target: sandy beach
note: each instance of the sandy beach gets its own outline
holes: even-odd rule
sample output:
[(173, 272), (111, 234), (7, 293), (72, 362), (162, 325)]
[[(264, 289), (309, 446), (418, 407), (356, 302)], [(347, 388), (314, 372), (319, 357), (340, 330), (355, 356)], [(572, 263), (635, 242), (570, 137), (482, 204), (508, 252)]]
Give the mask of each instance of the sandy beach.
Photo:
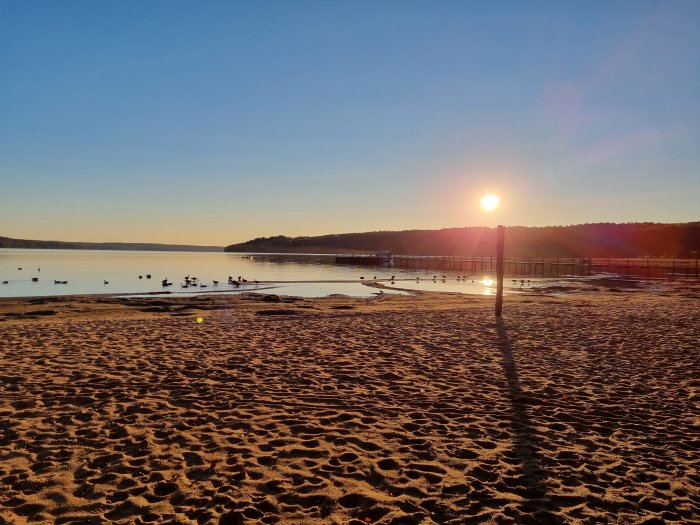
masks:
[(261, 295), (136, 299), (95, 297), (0, 300), (0, 524), (46, 523), (381, 524), (573, 523), (642, 524), (690, 523), (700, 518), (700, 283), (670, 283), (665, 291), (629, 289), (567, 294), (535, 293), (506, 298), (502, 320), (495, 321), (492, 297), (424, 293), (413, 296), (379, 296), (373, 299), (290, 299)]

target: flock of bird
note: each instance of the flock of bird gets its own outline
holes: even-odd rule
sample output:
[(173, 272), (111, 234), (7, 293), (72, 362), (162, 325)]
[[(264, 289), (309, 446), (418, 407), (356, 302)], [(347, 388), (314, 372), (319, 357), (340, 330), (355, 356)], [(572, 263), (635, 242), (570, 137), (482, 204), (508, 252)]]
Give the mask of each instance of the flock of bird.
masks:
[[(181, 288), (185, 289), (193, 287), (204, 288), (210, 286), (200, 281), (198, 277), (187, 275), (181, 284)], [(228, 286), (233, 286), (237, 288), (248, 283), (248, 280), (239, 275), (236, 279), (229, 275), (227, 282)], [(448, 277), (445, 275), (433, 275), (432, 282), (436, 283), (439, 279), (443, 283), (447, 283)], [(522, 280), (511, 279), (516, 286), (519, 282), (522, 288), (525, 284), (530, 285), (530, 279), (520, 279)], [(459, 275), (455, 277), (457, 282), (467, 282), (470, 278), (466, 275)], [(173, 282), (169, 281), (167, 277), (160, 282), (164, 288), (172, 286)], [(54, 284), (59, 285), (69, 284), (67, 280), (54, 280)], [(392, 275), (389, 280), (391, 285), (395, 285), (396, 276)], [(221, 283), (217, 280), (212, 281), (214, 288)], [(31, 277), (32, 282), (39, 282), (39, 277)], [(421, 282), (421, 277), (417, 275), (415, 279), (417, 283)], [(3, 280), (2, 284), (6, 285), (10, 283), (8, 280)], [(110, 282), (104, 279), (103, 283), (106, 287)], [(151, 279), (151, 274), (146, 274), (146, 279)], [(257, 284), (261, 283), (254, 279), (252, 283)], [(365, 277), (360, 275), (359, 279), (364, 281)], [(377, 281), (377, 277), (375, 274), (372, 280)], [(138, 278), (143, 280), (143, 275), (139, 275)], [(42, 268), (38, 268), (39, 273)], [(474, 283), (475, 279), (470, 281)], [(21, 266), (18, 270), (22, 270)], [(423, 280), (430, 280), (429, 278)]]
[[(448, 276), (444, 275), (433, 275), (432, 280), (433, 283), (437, 283), (438, 280), (445, 284), (448, 280)], [(519, 281), (521, 287), (525, 286), (525, 284), (530, 285), (530, 279), (524, 280), (526, 279), (517, 280), (512, 278), (512, 282), (516, 284), (516, 286)], [(456, 275), (456, 282), (467, 282), (470, 278), (466, 275)], [(395, 275), (392, 275), (389, 280), (391, 285), (395, 285), (396, 277)], [(421, 281), (421, 277), (416, 275), (415, 280), (419, 284)], [(360, 276), (360, 280), (366, 280), (365, 276)], [(377, 281), (377, 277), (375, 274), (372, 280)], [(423, 280), (431, 281), (431, 278), (424, 278)], [(474, 283), (476, 282), (473, 278), (470, 282)], [(403, 279), (406, 280), (411, 280), (409, 279)]]
[[(210, 286), (200, 281), (198, 277), (188, 275), (184, 277), (184, 281), (181, 285), (182, 289), (193, 287), (205, 288)], [(239, 276), (235, 279), (229, 274), (227, 284), (232, 286), (239, 287), (248, 283), (248, 279)], [(172, 286), (173, 284), (167, 277), (160, 282), (164, 288)], [(54, 285), (65, 285), (70, 282), (67, 280), (54, 280)], [(217, 286), (221, 283), (217, 280), (212, 280), (213, 286)], [(31, 282), (39, 282), (39, 277), (32, 277)], [(145, 279), (152, 279), (152, 274), (146, 274)], [(109, 285), (109, 280), (103, 280), (103, 285)], [(3, 280), (2, 284), (7, 285), (9, 284), (9, 280)], [(260, 281), (253, 279), (253, 283), (257, 285)], [(19, 266), (18, 271), (22, 271), (24, 269)], [(144, 275), (139, 275), (138, 278), (143, 279)], [(40, 272), (42, 268), (38, 268), (37, 271)]]
[[(209, 285), (200, 281), (199, 277), (187, 275), (184, 279), (183, 283), (181, 283), (181, 288), (186, 289), (192, 287), (207, 288)], [(248, 283), (248, 280), (239, 275), (236, 279), (229, 275), (228, 277), (227, 284), (232, 286), (239, 287)], [(166, 278), (161, 281), (162, 287), (168, 287), (174, 284)], [(220, 281), (216, 280), (212, 280), (213, 286), (215, 287), (219, 285)], [(252, 283), (257, 284), (261, 283), (254, 279)], [(150, 279), (150, 275), (146, 277)]]

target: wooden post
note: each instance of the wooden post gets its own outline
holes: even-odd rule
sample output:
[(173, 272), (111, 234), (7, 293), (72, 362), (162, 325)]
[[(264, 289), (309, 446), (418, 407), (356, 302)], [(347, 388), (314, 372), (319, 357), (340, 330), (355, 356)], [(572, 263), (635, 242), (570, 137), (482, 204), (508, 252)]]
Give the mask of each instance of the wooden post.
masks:
[(503, 292), (504, 262), (504, 239), (505, 227), (501, 225), (498, 225), (497, 230), (497, 259), (496, 263), (497, 281), (497, 291), (495, 313), (496, 317), (500, 317), (502, 313)]

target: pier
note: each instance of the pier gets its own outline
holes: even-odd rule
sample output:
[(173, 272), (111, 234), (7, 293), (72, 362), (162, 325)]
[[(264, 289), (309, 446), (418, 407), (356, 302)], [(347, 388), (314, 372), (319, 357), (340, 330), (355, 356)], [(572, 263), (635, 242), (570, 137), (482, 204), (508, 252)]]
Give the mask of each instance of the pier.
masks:
[[(654, 278), (693, 277), (700, 277), (700, 261), (696, 259), (624, 258), (562, 258), (506, 257), (504, 261), (504, 274), (540, 277), (584, 277), (603, 273)], [(338, 254), (335, 258), (335, 263), (356, 266), (457, 272), (469, 274), (492, 273), (496, 272), (496, 256), (435, 256), (401, 255), (393, 254), (389, 266), (386, 260), (374, 254)]]

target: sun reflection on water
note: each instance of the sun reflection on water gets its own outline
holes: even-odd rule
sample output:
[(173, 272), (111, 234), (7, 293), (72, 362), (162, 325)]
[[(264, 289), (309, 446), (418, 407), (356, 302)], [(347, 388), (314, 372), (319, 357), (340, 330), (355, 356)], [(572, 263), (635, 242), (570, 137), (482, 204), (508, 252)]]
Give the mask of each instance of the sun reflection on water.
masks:
[(494, 291), (492, 287), (495, 283), (495, 281), (489, 277), (485, 276), (478, 282), (483, 285), (484, 285), (484, 289), (482, 291), (482, 295), (489, 296), (493, 295)]

